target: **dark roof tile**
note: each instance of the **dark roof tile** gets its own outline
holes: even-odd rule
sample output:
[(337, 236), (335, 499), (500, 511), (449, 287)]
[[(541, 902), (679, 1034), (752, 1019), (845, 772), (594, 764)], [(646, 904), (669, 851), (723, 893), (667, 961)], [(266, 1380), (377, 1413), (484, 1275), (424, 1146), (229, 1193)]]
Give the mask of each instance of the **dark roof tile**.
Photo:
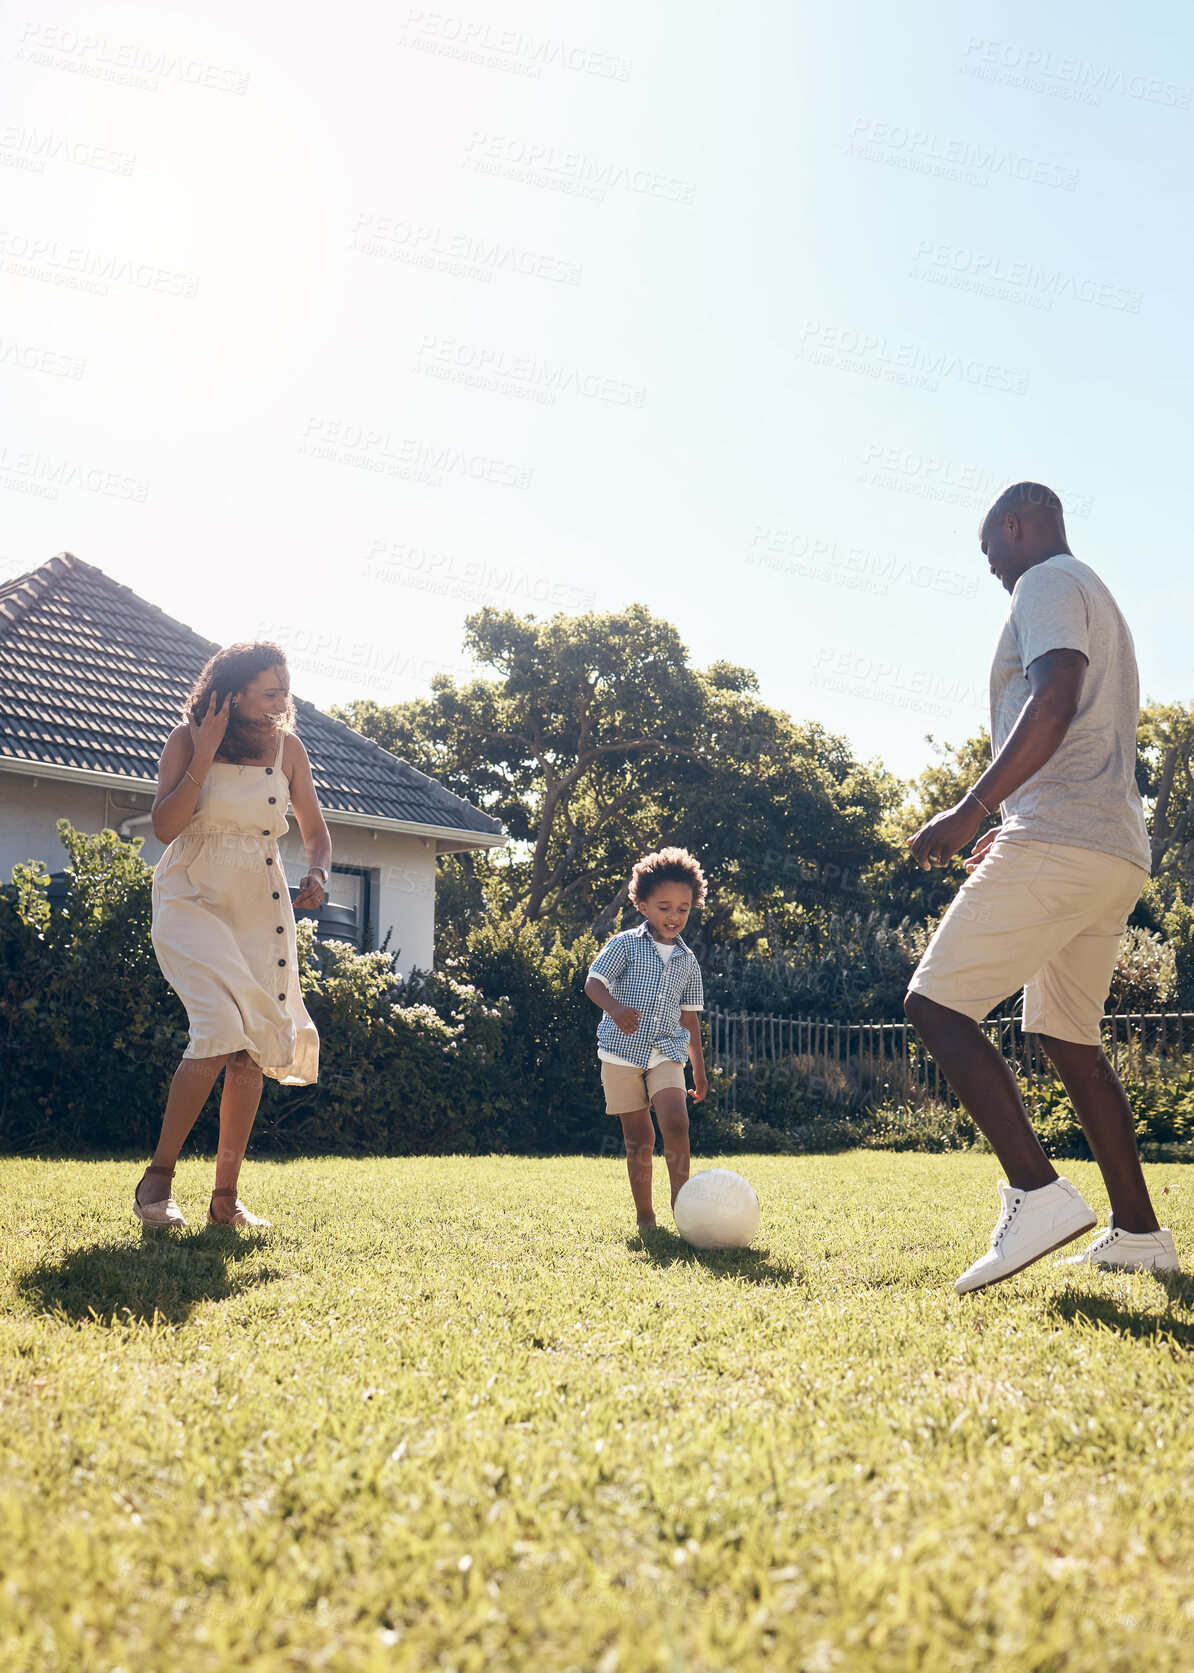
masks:
[[(0, 588), (0, 756), (96, 770), (145, 779), (155, 778), (162, 745), (181, 714), (183, 703), (206, 660), (218, 648), (97, 569), (66, 552)], [(351, 728), (296, 697), (299, 732), (308, 751), (321, 803), (330, 816), (342, 812), (429, 826), (447, 832), (501, 835), (501, 824)]]

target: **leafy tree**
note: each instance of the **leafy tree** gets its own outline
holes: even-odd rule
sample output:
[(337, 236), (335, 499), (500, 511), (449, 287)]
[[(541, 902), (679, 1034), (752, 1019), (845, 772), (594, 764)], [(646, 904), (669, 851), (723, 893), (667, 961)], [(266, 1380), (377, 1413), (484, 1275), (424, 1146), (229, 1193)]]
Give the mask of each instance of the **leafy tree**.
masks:
[(923, 873), (910, 859), (906, 841), (926, 820), (958, 803), (991, 763), (991, 743), (986, 727), (956, 746), (927, 735), (925, 741), (935, 757), (909, 788), (907, 797), (884, 827), (891, 860), (870, 878), (876, 902), (897, 916), (908, 915), (916, 922), (941, 916), (967, 877), (959, 856), (946, 867)]
[[(1194, 894), (1194, 705), (1151, 704), (1142, 709), (1138, 728), (1136, 774), (1149, 823), (1154, 877), (1130, 919), (1133, 927), (1151, 931), (1161, 930), (1180, 947), (1182, 935), (1175, 926), (1183, 922), (1181, 903), (1183, 889), (1188, 897)], [(919, 775), (912, 794), (887, 831), (893, 846), (902, 846), (908, 835), (936, 813), (956, 803), (990, 762), (990, 738), (985, 729), (956, 747), (925, 738), (937, 758)], [(898, 866), (887, 877), (891, 905), (900, 904), (917, 917), (927, 909), (938, 915), (965, 879), (959, 860), (941, 872), (901, 874)], [(1171, 924), (1166, 915), (1176, 903), (1178, 910)]]
[(349, 723), (503, 821), (518, 845), (514, 854), (472, 863), (471, 874), (530, 922), (546, 916), (605, 934), (625, 904), (625, 881), (635, 858), (658, 845), (675, 842), (693, 848), (707, 868), (711, 897), (701, 934), (720, 933), (731, 925), (757, 938), (767, 932), (767, 917), (791, 906), (810, 877), (835, 884), (872, 866), (884, 848), (878, 829), (903, 788), (881, 768), (858, 763), (846, 743), (814, 723), (799, 723), (759, 702), (754, 673), (722, 662), (696, 671), (675, 629), (636, 604), (619, 613), (538, 620), (486, 608), (467, 619), (466, 650), (494, 675), (461, 685), (439, 675), (429, 696), (386, 708), (362, 700), (339, 712)]
[(638, 768), (645, 759), (682, 755), (693, 746), (699, 694), (677, 633), (638, 605), (616, 616), (555, 616), (545, 623), (488, 607), (468, 618), (465, 650), (499, 676), (459, 686), (445, 675), (433, 681), (433, 696), (381, 710), (374, 704), (353, 704), (343, 714), (349, 722), (501, 820), (528, 852), (518, 897), (525, 916), (533, 920), (565, 889), (575, 886), (578, 859), (589, 840), (626, 813), (638, 796)]
[(947, 742), (938, 743), (931, 734), (924, 737), (936, 759), (923, 770), (916, 781), (912, 800), (904, 816), (905, 835), (910, 835), (930, 818), (956, 804), (970, 789), (991, 763), (992, 751), (989, 732), (984, 726), (979, 732), (956, 747)]
[(1194, 770), (1190, 764), (1194, 743), (1194, 706), (1180, 703), (1152, 703), (1142, 709), (1138, 728), (1137, 747), (1137, 782), (1150, 816), (1150, 835), (1154, 876), (1189, 886), (1194, 880)]
[(1172, 904), (1163, 920), (1163, 931), (1174, 951), (1175, 1002), (1178, 1008), (1184, 1011), (1194, 1010), (1194, 907), (1185, 901), (1179, 887)]

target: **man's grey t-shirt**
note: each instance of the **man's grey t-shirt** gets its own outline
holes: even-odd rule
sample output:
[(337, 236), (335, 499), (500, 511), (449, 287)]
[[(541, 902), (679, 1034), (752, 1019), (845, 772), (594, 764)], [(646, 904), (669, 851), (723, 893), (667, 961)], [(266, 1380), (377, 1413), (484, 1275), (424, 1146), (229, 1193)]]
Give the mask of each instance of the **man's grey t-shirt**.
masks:
[(995, 754), (1001, 750), (1031, 694), (1026, 671), (1034, 660), (1053, 649), (1079, 650), (1088, 661), (1079, 708), (1061, 744), (1049, 761), (1003, 804), (1003, 831), (1028, 839), (1107, 852), (1151, 871), (1151, 853), (1142, 804), (1135, 782), (1136, 737), (1139, 708), (1139, 681), (1133, 642), (1129, 630), (1108, 588), (1090, 567), (1068, 554), (1057, 555), (1029, 569), (1018, 580), (992, 662), (990, 685), (991, 733)]

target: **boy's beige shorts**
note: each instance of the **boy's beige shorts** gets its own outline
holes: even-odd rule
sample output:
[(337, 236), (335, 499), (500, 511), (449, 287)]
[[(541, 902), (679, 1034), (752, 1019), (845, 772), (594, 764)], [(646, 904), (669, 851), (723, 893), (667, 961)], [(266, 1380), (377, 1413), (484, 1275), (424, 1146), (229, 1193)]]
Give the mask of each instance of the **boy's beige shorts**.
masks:
[(605, 1093), (607, 1114), (620, 1116), (648, 1107), (657, 1092), (666, 1087), (676, 1087), (684, 1092), (685, 1084), (684, 1064), (677, 1062), (666, 1062), (646, 1071), (633, 1066), (624, 1066), (603, 1061), (600, 1062), (602, 1084)]
[(970, 875), (937, 928), (910, 983), (910, 989), (978, 1022), (1023, 985), (1023, 1029), (1063, 1040), (1099, 1046), (1100, 1026), (1123, 931), (1149, 873), (1127, 860), (1096, 850), (1005, 837), (996, 839), (983, 863)]

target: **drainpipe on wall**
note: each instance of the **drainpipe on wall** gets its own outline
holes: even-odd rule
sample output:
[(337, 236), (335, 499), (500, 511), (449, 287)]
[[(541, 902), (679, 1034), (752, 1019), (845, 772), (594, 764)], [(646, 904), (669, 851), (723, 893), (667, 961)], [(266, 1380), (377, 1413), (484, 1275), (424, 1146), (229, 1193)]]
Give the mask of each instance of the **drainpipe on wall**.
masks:
[(121, 821), (117, 828), (118, 835), (125, 840), (129, 840), (132, 834), (133, 827), (152, 823), (153, 813), (148, 813), (142, 815), (132, 816)]

